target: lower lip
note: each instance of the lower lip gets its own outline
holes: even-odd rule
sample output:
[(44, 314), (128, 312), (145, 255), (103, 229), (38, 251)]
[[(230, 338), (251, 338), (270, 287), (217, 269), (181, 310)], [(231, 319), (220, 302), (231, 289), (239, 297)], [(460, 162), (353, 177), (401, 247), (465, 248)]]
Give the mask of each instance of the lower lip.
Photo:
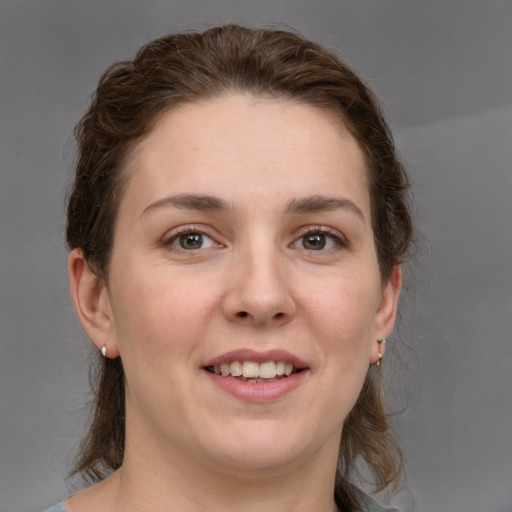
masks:
[(303, 381), (308, 373), (308, 370), (304, 370), (281, 379), (271, 382), (245, 382), (232, 377), (228, 377), (215, 374), (205, 370), (206, 374), (216, 386), (239, 399), (250, 402), (266, 402), (278, 400), (295, 390)]

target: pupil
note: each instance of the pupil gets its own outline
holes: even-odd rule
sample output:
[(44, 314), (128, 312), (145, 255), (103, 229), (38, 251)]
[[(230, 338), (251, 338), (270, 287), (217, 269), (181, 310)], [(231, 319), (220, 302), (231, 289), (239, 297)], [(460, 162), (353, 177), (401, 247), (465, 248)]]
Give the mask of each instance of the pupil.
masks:
[(202, 244), (202, 235), (198, 233), (191, 233), (189, 234), (181, 235), (179, 238), (179, 242), (180, 246), (184, 249), (197, 249), (201, 248)]
[(325, 237), (326, 236), (319, 234), (315, 234), (317, 235), (310, 235), (305, 238), (303, 242), (303, 246), (307, 249), (319, 250), (320, 249), (324, 248), (325, 244), (326, 244)]

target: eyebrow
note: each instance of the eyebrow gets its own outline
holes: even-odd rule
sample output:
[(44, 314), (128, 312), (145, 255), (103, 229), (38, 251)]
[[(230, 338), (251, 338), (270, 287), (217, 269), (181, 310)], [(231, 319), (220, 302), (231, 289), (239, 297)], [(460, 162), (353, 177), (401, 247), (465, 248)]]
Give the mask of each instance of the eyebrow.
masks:
[[(329, 197), (317, 195), (313, 195), (300, 198), (295, 198), (289, 201), (284, 211), (285, 214), (300, 214), (320, 212), (326, 212), (340, 209), (353, 212), (365, 223), (365, 218), (360, 208), (352, 201), (347, 198), (341, 197)], [(162, 208), (169, 207), (207, 212), (217, 212), (228, 211), (232, 209), (230, 205), (218, 197), (201, 194), (181, 194), (163, 198), (151, 204), (143, 210), (141, 217), (152, 211)]]
[(364, 215), (360, 208), (352, 201), (347, 198), (341, 197), (328, 197), (317, 195), (313, 195), (302, 198), (296, 198), (289, 202), (285, 210), (285, 213), (290, 214), (299, 214), (317, 212), (326, 212), (340, 209), (350, 211), (354, 213), (364, 221), (365, 221)]
[(145, 208), (141, 215), (141, 217), (152, 211), (164, 207), (173, 207), (182, 209), (186, 209), (209, 212), (226, 211), (230, 209), (227, 203), (216, 197), (207, 195), (195, 194), (182, 194), (180, 195), (170, 196), (157, 201)]

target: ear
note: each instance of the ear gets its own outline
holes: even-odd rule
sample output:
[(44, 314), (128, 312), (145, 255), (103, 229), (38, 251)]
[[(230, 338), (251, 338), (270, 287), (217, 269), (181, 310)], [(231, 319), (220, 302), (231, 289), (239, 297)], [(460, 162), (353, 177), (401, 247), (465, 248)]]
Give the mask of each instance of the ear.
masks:
[(75, 249), (70, 252), (68, 260), (68, 266), (71, 296), (80, 322), (84, 330), (97, 348), (101, 350), (105, 345), (107, 357), (114, 358), (119, 356), (115, 327), (108, 290), (103, 280), (98, 277), (90, 267), (85, 259), (81, 249)]
[(383, 357), (385, 349), (385, 344), (378, 343), (377, 339), (387, 339), (391, 334), (395, 324), (398, 306), (398, 300), (402, 286), (402, 273), (400, 265), (395, 265), (392, 270), (389, 278), (382, 289), (380, 302), (375, 317), (375, 339), (372, 344), (370, 362), (375, 363)]

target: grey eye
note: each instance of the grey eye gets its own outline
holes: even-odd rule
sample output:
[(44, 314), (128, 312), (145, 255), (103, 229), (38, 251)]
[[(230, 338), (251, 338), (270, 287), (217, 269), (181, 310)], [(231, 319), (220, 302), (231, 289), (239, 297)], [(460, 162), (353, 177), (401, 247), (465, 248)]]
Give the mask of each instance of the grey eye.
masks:
[(203, 239), (202, 235), (198, 233), (191, 233), (187, 234), (181, 235), (178, 239), (180, 247), (184, 249), (198, 249), (202, 247)]
[(308, 251), (315, 251), (319, 252), (325, 250), (333, 249), (337, 247), (343, 247), (345, 244), (341, 237), (329, 232), (325, 232), (321, 230), (313, 230), (298, 238), (292, 245), (296, 248), (300, 249), (304, 249)]
[(312, 250), (320, 250), (326, 247), (326, 235), (318, 233), (316, 234), (308, 234), (302, 238), (302, 244), (305, 249)]
[(210, 237), (202, 233), (196, 232), (187, 232), (179, 235), (173, 240), (172, 245), (181, 249), (186, 250), (197, 250), (215, 246), (214, 240)]

